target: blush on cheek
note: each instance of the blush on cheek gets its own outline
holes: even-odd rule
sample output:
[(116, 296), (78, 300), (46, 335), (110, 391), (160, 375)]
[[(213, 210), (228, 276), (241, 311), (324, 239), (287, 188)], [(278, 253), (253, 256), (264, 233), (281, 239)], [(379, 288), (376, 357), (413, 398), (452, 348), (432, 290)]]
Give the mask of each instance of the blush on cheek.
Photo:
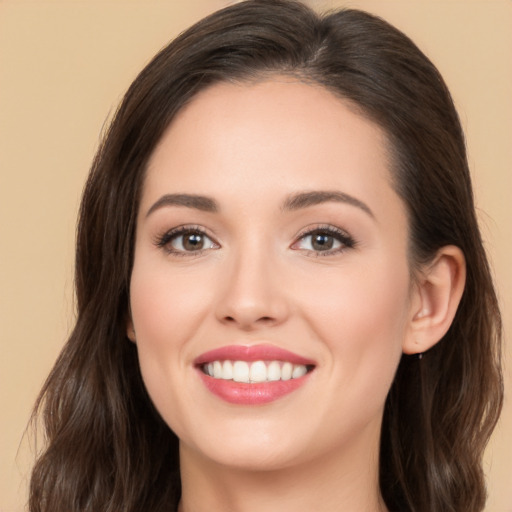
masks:
[(156, 340), (162, 337), (166, 344), (180, 343), (184, 335), (179, 333), (193, 323), (197, 316), (202, 314), (201, 309), (205, 308), (209, 301), (208, 294), (212, 292), (206, 287), (201, 285), (202, 280), (198, 278), (179, 271), (170, 272), (165, 264), (162, 271), (147, 272), (146, 267), (150, 268), (155, 266), (149, 258), (145, 261), (141, 259), (138, 267), (134, 268), (131, 281), (131, 310), (135, 328), (138, 333), (146, 332), (149, 338)]
[(384, 387), (391, 383), (401, 355), (405, 333), (408, 289), (409, 283), (407, 271), (393, 272), (392, 267), (384, 267), (376, 271), (345, 275), (341, 271), (338, 280), (330, 279), (328, 285), (319, 288), (329, 291), (317, 295), (314, 300), (308, 299), (308, 314), (311, 320), (308, 324), (316, 326), (318, 337), (328, 342), (331, 352), (337, 356), (336, 360), (346, 368), (346, 372), (362, 374), (362, 380), (367, 378), (369, 382), (379, 381)]

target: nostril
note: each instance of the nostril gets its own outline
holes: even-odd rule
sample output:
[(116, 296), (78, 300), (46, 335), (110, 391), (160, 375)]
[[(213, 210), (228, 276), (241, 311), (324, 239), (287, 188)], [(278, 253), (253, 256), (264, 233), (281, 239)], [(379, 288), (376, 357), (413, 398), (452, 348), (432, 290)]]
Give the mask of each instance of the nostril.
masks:
[(259, 324), (259, 325), (264, 324), (270, 324), (276, 322), (276, 319), (271, 316), (262, 316), (253, 320), (241, 318), (234, 316), (227, 315), (223, 319), (224, 323), (237, 324), (241, 326), (249, 327), (251, 325), (255, 326)]

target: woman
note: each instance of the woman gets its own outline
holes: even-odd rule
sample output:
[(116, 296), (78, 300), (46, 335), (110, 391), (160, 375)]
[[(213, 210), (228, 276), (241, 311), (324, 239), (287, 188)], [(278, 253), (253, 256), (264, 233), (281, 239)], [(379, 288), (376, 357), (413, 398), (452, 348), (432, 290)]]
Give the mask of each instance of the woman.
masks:
[(500, 318), (489, 269), (477, 226), (462, 130), (448, 91), (433, 64), (402, 34), (378, 18), (350, 9), (321, 17), (296, 2), (257, 0), (236, 4), (198, 23), (160, 52), (131, 85), (97, 155), (83, 196), (77, 242), (76, 285), (78, 309), (77, 324), (43, 390), (38, 407), (43, 408), (49, 444), (33, 469), (30, 510), (273, 510), (353, 510), (482, 511), (486, 496), (480, 457), (501, 409)]

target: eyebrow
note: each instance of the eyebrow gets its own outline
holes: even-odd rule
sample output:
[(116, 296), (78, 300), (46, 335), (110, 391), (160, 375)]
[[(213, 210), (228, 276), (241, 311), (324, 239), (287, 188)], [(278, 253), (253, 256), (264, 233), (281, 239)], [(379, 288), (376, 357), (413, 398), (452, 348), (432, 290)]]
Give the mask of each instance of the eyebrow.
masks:
[(158, 209), (169, 206), (179, 206), (196, 209), (202, 211), (214, 213), (218, 212), (219, 208), (217, 202), (211, 198), (205, 196), (188, 194), (166, 194), (157, 200), (149, 209), (146, 215), (146, 217)]
[[(358, 199), (348, 194), (338, 191), (309, 191), (295, 194), (286, 199), (281, 208), (284, 211), (293, 211), (328, 202), (339, 202), (355, 206), (374, 218), (374, 214), (366, 204)], [(169, 206), (178, 206), (191, 208), (211, 213), (215, 213), (219, 211), (218, 203), (212, 198), (205, 196), (189, 194), (165, 194), (154, 203), (147, 212), (146, 217), (158, 209)]]
[(309, 207), (327, 202), (340, 202), (354, 206), (362, 210), (374, 219), (375, 217), (371, 209), (362, 201), (348, 194), (338, 191), (309, 191), (295, 194), (287, 199), (283, 204), (282, 209), (285, 211), (292, 211)]

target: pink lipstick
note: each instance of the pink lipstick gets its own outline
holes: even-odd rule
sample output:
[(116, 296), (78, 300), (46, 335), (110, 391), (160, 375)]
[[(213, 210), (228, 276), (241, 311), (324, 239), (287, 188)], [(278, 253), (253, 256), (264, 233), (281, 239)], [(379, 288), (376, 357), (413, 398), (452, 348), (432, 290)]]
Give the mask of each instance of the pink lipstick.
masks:
[(199, 356), (194, 362), (200, 377), (208, 390), (220, 398), (230, 403), (245, 405), (256, 405), (268, 403), (278, 399), (296, 390), (306, 382), (315, 366), (315, 362), (286, 350), (270, 345), (256, 345), (252, 346), (238, 345), (232, 345), (210, 351)]

